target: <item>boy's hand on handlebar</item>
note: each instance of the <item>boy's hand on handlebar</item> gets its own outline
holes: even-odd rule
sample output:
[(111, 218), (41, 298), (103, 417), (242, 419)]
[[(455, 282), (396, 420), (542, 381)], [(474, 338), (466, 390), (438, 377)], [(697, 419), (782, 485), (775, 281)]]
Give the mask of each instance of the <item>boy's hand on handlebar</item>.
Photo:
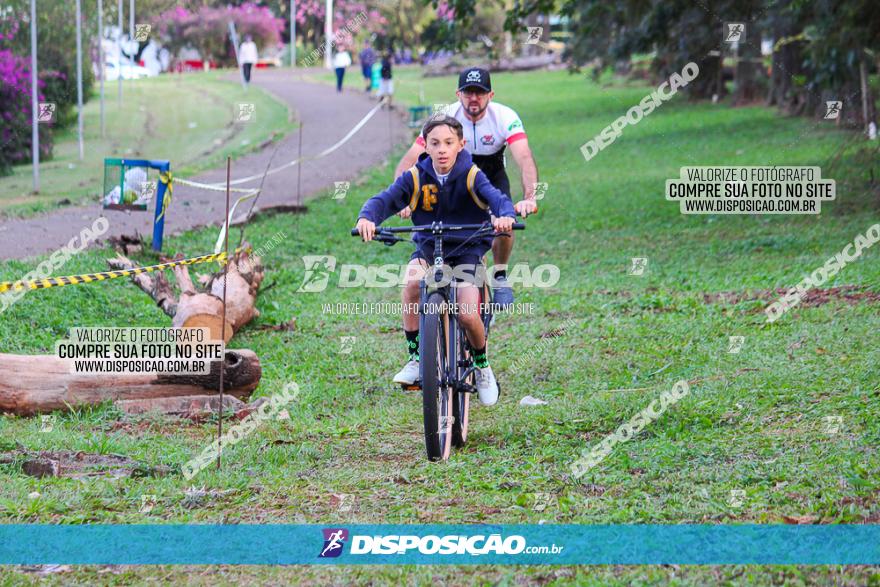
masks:
[(360, 218), (357, 223), (356, 228), (364, 242), (370, 242), (375, 235), (376, 229), (376, 224), (364, 218)]
[(524, 199), (514, 204), (514, 210), (524, 218), (531, 214), (537, 213), (538, 209), (536, 201), (532, 199)]
[(398, 212), (398, 216), (403, 219), (406, 219), (410, 217), (412, 213), (412, 211), (407, 205), (407, 207)]
[(505, 233), (510, 232), (515, 221), (515, 218), (511, 217), (497, 217), (493, 219), (492, 223), (495, 230), (500, 233)]

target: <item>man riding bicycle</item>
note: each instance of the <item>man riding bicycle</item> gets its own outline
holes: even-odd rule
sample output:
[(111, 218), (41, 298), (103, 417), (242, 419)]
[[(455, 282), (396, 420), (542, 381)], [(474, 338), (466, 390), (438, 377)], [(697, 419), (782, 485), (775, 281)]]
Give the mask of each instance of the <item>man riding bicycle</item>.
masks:
[[(384, 191), (370, 198), (361, 209), (357, 225), (358, 234), (367, 242), (375, 236), (376, 226), (406, 206), (415, 224), (421, 225), (442, 222), (446, 224), (476, 224), (491, 221), (497, 232), (510, 234), (516, 214), (510, 199), (490, 183), (483, 172), (472, 162), (470, 154), (463, 150), (465, 142), (462, 124), (452, 117), (439, 116), (427, 121), (421, 133), (428, 156), (402, 174)], [(478, 307), (481, 295), (476, 284), (484, 255), (492, 245), (492, 236), (473, 236), (465, 232), (463, 243), (453, 246), (445, 257), (446, 263), (460, 281), (456, 281), (459, 321), (465, 333), (474, 358), (476, 386), (480, 402), (492, 406), (498, 400), (498, 386), (488, 361), (485, 331)], [(414, 310), (420, 299), (420, 283), (434, 257), (434, 243), (430, 235), (418, 232), (413, 238), (417, 248), (410, 259), (403, 291), (403, 323), (409, 359), (405, 366), (394, 378), (395, 383), (411, 385), (419, 378), (419, 315)]]
[[(524, 198), (514, 206), (516, 212), (524, 217), (537, 212), (535, 185), (538, 180), (537, 168), (520, 118), (511, 108), (492, 101), (493, 95), (489, 71), (479, 68), (469, 68), (460, 74), (457, 95), (460, 101), (450, 105), (441, 113), (457, 119), (462, 124), (467, 143), (466, 149), (471, 153), (473, 162), (483, 171), (491, 184), (503, 193), (512, 203), (510, 185), (505, 168), (504, 149), (509, 145), (513, 157), (520, 169)], [(492, 244), (493, 261), (497, 269), (494, 276), (495, 303), (506, 307), (514, 302), (513, 292), (507, 280), (506, 270), (513, 248), (513, 234), (502, 238), (495, 238)], [(398, 164), (394, 174), (397, 178), (417, 162), (426, 148), (425, 139), (420, 135)], [(407, 207), (398, 212), (402, 218), (408, 218), (411, 210)]]

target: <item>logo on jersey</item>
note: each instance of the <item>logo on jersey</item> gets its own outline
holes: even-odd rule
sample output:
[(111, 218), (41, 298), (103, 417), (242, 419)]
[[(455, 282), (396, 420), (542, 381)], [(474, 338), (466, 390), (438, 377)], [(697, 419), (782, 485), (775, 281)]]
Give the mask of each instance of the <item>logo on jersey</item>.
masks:
[(494, 135), (490, 134), (486, 134), (481, 137), (481, 143), (484, 145), (490, 146), (495, 144), (495, 139)]
[(514, 121), (508, 126), (508, 131), (510, 131), (514, 129), (515, 128), (521, 128), (523, 127), (522, 122), (518, 119)]
[(344, 543), (349, 539), (349, 530), (340, 528), (326, 528), (322, 530), (324, 537), (324, 546), (318, 558), (327, 558), (340, 556), (343, 551)]

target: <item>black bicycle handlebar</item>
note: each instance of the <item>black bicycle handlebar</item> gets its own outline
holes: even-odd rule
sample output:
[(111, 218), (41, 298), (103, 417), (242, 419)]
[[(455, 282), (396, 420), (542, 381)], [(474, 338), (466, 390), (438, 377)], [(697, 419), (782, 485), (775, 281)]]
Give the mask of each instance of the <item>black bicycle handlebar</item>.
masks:
[[(446, 224), (438, 223), (435, 225), (424, 225), (397, 227), (376, 228), (376, 234), (414, 233), (417, 232), (428, 232), (433, 233), (435, 229), (440, 231), (441, 234), (447, 231), (495, 229), (490, 223), (476, 224)], [(513, 230), (524, 230), (527, 226), (523, 223), (515, 223), (511, 226)], [(359, 236), (359, 231), (355, 228), (351, 230), (351, 236)]]

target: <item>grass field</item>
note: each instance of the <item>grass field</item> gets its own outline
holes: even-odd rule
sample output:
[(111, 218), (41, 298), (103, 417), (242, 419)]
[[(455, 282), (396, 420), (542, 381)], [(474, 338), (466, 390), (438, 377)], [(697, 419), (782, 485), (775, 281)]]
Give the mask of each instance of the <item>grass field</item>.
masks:
[[(329, 289), (322, 294), (296, 293), (304, 274), (302, 255), (334, 255), (339, 263), (402, 263), (410, 249), (363, 244), (347, 235), (364, 200), (388, 184), (396, 160), (353, 182), (347, 199), (315, 198), (305, 216), (265, 216), (247, 227), (247, 237), (256, 247), (281, 230), (287, 238), (264, 257), (269, 287), (259, 298), (260, 318), (236, 337), (233, 346), (255, 349), (265, 369), (259, 395), (269, 395), (294, 380), (302, 389), (287, 421), (271, 422), (224, 454), (224, 472), (202, 471), (195, 484), (230, 492), (194, 505), (184, 497), (184, 477), (107, 480), (35, 479), (0, 464), (0, 520), (11, 523), (538, 523), (880, 523), (880, 351), (875, 341), (880, 322), (877, 300), (851, 303), (832, 293), (822, 303), (795, 308), (770, 327), (762, 323), (770, 289), (791, 287), (879, 220), (877, 195), (868, 188), (865, 168), (852, 148), (833, 158), (852, 136), (815, 121), (783, 118), (762, 107), (732, 109), (724, 105), (666, 103), (586, 164), (578, 147), (647, 94), (647, 86), (597, 87), (581, 77), (555, 72), (492, 76), (498, 99), (521, 113), (548, 193), (525, 233), (518, 234), (514, 262), (558, 264), (562, 278), (553, 289), (517, 289), (517, 301), (535, 303), (534, 315), (499, 317), (492, 337), (490, 358), (504, 390), (497, 407), (473, 409), (470, 443), (442, 465), (424, 460), (420, 397), (397, 390), (389, 380), (406, 358), (398, 315), (347, 316), (323, 313), (322, 303), (397, 301), (397, 289)], [(880, 569), (869, 567), (645, 567), (219, 568), (169, 567), (84, 568), (54, 576), (54, 582), (124, 584), (160, 579), (197, 584), (582, 584), (587, 585), (678, 584), (878, 585)], [(771, 165), (822, 165), (823, 176), (837, 179), (837, 202), (824, 205), (821, 216), (685, 216), (663, 198), (664, 182), (686, 165)], [(154, 417), (122, 421), (111, 407), (59, 415), (54, 432), (40, 432), (40, 419), (0, 417), (0, 446), (126, 454), (153, 465), (179, 467), (211, 440), (216, 427)], [(47, 354), (71, 326), (160, 326), (167, 320), (139, 290), (119, 280), (98, 286), (61, 288), (30, 294), (0, 318), (3, 352)], [(691, 393), (578, 481), (571, 478), (569, 464), (683, 378), (691, 381)], [(869, 250), (825, 287), (852, 285), (864, 293), (880, 294), (879, 251)], [(421, 87), (428, 102), (450, 101), (454, 78), (417, 79), (401, 71), (399, 97), (412, 101)], [(202, 229), (167, 240), (168, 254), (206, 250), (217, 234)], [(111, 251), (87, 251), (68, 264), (69, 274), (97, 270)], [(32, 267), (12, 261), (0, 265), (0, 279), (16, 279)], [(649, 259), (644, 276), (628, 274), (633, 256)], [(157, 495), (157, 505), (149, 514), (140, 513), (141, 495)], [(548, 401), (546, 406), (522, 407), (517, 404), (527, 393)], [(296, 318), (293, 332), (259, 329)], [(549, 343), (543, 337), (569, 320), (574, 325)], [(745, 337), (740, 353), (728, 353), (729, 336)], [(536, 507), (537, 493), (552, 494), (546, 509)], [(528, 365), (514, 376), (504, 374), (522, 358)], [(340, 337), (356, 337), (348, 355)], [(330, 494), (349, 495), (344, 509)]]
[[(84, 107), (84, 160), (79, 160), (77, 128), (75, 124), (55, 133), (53, 158), (40, 164), (40, 193), (33, 194), (32, 168), (30, 164), (17, 166), (11, 176), (0, 177), (0, 214), (20, 216), (55, 208), (62, 199), (74, 204), (100, 201), (105, 157), (121, 157), (171, 160), (173, 173), (187, 175), (219, 165), (227, 155), (238, 156), (255, 149), (266, 139), (283, 136), (295, 126), (286, 106), (255, 86), (245, 92), (239, 84), (222, 79), (230, 76), (228, 70), (157, 77), (123, 82), (123, 99), (121, 108), (117, 100), (117, 84), (108, 82), (105, 88), (105, 138), (100, 137), (100, 110), (97, 90)], [(238, 102), (254, 103), (259, 116), (251, 123), (235, 123), (232, 116)]]

